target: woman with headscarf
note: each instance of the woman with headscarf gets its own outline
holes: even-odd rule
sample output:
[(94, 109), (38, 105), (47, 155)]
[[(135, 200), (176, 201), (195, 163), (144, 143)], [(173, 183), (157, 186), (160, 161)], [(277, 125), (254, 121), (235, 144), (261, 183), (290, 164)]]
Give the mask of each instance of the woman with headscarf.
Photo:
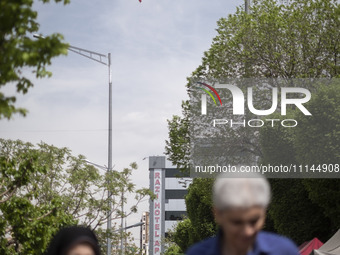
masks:
[(63, 228), (57, 232), (57, 234), (53, 237), (47, 250), (45, 255), (101, 255), (98, 240), (95, 234), (90, 228), (78, 226), (72, 226)]

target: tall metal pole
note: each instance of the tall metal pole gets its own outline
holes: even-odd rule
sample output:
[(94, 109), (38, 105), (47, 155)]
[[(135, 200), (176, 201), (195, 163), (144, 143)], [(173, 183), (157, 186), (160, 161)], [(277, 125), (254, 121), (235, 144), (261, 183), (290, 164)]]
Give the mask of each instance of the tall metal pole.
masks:
[[(112, 169), (112, 84), (111, 61), (111, 52), (106, 55), (85, 49), (69, 45), (68, 50), (85, 57), (100, 63), (104, 65), (108, 66), (109, 82), (109, 122), (108, 127), (109, 125), (108, 132), (108, 161), (107, 174), (111, 173)], [(111, 232), (111, 222), (112, 206), (111, 197), (112, 195), (110, 191), (108, 191), (108, 204), (109, 208), (107, 214), (107, 230)], [(111, 255), (112, 245), (110, 236), (108, 236), (107, 241), (107, 255)], [(38, 34), (34, 34), (33, 37), (43, 39), (46, 38)], [(107, 58), (108, 60), (107, 62), (103, 59)], [(111, 182), (108, 180), (108, 184)], [(98, 165), (94, 164), (95, 165), (98, 167)]]
[[(143, 225), (141, 225), (140, 228), (140, 253), (139, 251), (140, 255), (144, 254), (143, 253), (143, 249), (142, 251), (143, 246), (142, 245), (143, 241), (142, 236), (143, 229)], [(143, 223), (143, 221), (141, 218), (141, 223)]]
[[(124, 243), (123, 245), (124, 239), (123, 241), (124, 237), (123, 239), (124, 223), (124, 219), (122, 214), (121, 221), (121, 255), (124, 255)], [(124, 213), (124, 189), (122, 192), (121, 205), (121, 209), (123, 215)]]
[(124, 253), (125, 255), (125, 250), (126, 250), (128, 246), (127, 245), (127, 234), (126, 236), (127, 230), (127, 220), (125, 217), (125, 222), (124, 233), (125, 237), (124, 235)]
[(250, 0), (245, 0), (245, 11), (248, 15), (249, 14)]
[[(108, 63), (109, 83), (109, 121), (108, 128), (108, 169), (109, 177), (112, 170), (112, 84), (111, 63), (111, 53), (108, 53)], [(107, 224), (107, 230), (111, 231), (111, 217), (112, 211), (111, 192), (109, 188), (108, 193), (108, 207), (109, 205)], [(112, 246), (111, 241), (110, 234), (112, 233), (109, 233), (107, 240), (107, 255), (111, 255)], [(110, 180), (107, 181), (110, 183)]]
[[(249, 78), (250, 70), (249, 72), (250, 66), (250, 64), (246, 59), (245, 64), (245, 77), (248, 78)], [(247, 15), (250, 13), (250, 0), (245, 0), (245, 11)], [(246, 35), (247, 40), (249, 39), (249, 34)], [(247, 46), (247, 41), (246, 43)]]

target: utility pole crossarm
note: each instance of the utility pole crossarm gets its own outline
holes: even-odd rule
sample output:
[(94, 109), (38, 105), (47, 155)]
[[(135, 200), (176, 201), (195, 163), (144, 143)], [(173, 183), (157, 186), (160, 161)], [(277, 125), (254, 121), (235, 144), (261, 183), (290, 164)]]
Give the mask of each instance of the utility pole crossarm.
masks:
[[(70, 45), (68, 46), (68, 50), (83, 56), (100, 63), (105, 65), (108, 66), (110, 65), (109, 60), (107, 55), (99, 53), (81, 48)], [(44, 39), (45, 37), (41, 35), (37, 34), (35, 34), (32, 36), (36, 38), (40, 38)], [(107, 59), (107, 61), (103, 61), (102, 58)], [(97, 58), (93, 57), (96, 56)]]
[(129, 229), (132, 228), (139, 227), (145, 224), (146, 223), (140, 222), (135, 224), (134, 224), (126, 227), (115, 230), (112, 232), (116, 232)]
[[(108, 64), (107, 62), (102, 60), (102, 58), (107, 59), (107, 57), (106, 55), (91, 51), (77, 47), (69, 45), (68, 49), (73, 52), (88, 58), (90, 59), (98, 62), (105, 65), (109, 65)], [(93, 57), (96, 56), (97, 56), (97, 58)]]

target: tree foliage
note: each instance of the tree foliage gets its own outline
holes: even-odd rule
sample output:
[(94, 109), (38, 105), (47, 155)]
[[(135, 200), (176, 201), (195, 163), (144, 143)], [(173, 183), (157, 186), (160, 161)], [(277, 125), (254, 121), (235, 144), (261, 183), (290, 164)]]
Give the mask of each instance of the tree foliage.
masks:
[(193, 230), (191, 234), (192, 235), (191, 240), (192, 243), (211, 236), (215, 234), (216, 230), (217, 230), (212, 211), (212, 188), (214, 180), (213, 178), (207, 179), (199, 178), (195, 178), (191, 184), (188, 189), (188, 193), (185, 198), (188, 216), (192, 224)]
[[(121, 171), (101, 172), (96, 168), (86, 162), (84, 156), (73, 156), (68, 148), (60, 148), (40, 142), (36, 147), (29, 143), (0, 139), (0, 212), (2, 216), (0, 223), (0, 253), (5, 255), (14, 254), (42, 254), (51, 237), (60, 227), (75, 223), (90, 227), (98, 233), (100, 239), (103, 243), (109, 234), (114, 241), (118, 238), (119, 232), (108, 232), (104, 227), (107, 220), (108, 205), (110, 200), (112, 207), (112, 212), (110, 216), (113, 220), (125, 217), (137, 211), (137, 206), (140, 201), (152, 193), (147, 189), (136, 189), (130, 178), (138, 166), (134, 163)], [(135, 203), (131, 208), (121, 211), (121, 206), (126, 204), (128, 193), (135, 194)], [(113, 195), (107, 198), (108, 190)]]
[(321, 164), (340, 163), (340, 109), (339, 105), (340, 99), (340, 82), (336, 79), (335, 82), (329, 86), (323, 86), (318, 89), (317, 93), (314, 93), (312, 98), (306, 105), (312, 114), (310, 118), (298, 112), (296, 114), (296, 118), (299, 119), (299, 125), (294, 129), (295, 135), (294, 144), (297, 154), (297, 160), (302, 164)]
[(184, 117), (177, 116), (173, 116), (172, 120), (168, 120), (169, 135), (169, 139), (166, 143), (166, 150), (165, 154), (168, 155), (169, 160), (180, 169), (185, 172), (189, 171), (188, 170), (188, 166), (190, 151), (189, 123), (189, 102), (182, 102), (182, 113)]
[[(339, 56), (340, 42), (340, 6), (337, 0), (296, 0), (290, 1), (254, 0), (250, 9), (250, 14), (246, 14), (240, 6), (235, 13), (217, 21), (217, 36), (213, 39), (210, 49), (204, 53), (201, 63), (188, 79), (187, 89), (190, 93), (190, 80), (217, 80), (227, 78), (279, 78), (285, 80), (292, 78), (340, 78)], [(261, 128), (261, 132), (248, 132), (235, 130), (227, 134), (229, 142), (232, 146), (243, 146), (250, 151), (264, 163), (281, 164), (293, 164), (330, 163), (339, 162), (339, 100), (338, 96), (339, 84), (329, 88), (316, 88), (318, 94), (313, 93), (312, 99), (306, 107), (312, 111), (313, 118), (291, 111), (287, 117), (296, 119), (300, 124), (293, 130), (279, 126), (275, 127)], [(292, 237), (297, 242), (305, 241), (316, 236), (326, 241), (333, 230), (339, 228), (339, 180), (309, 179), (307, 180), (271, 180), (273, 191), (273, 199), (268, 215), (267, 228)], [(193, 233), (197, 233), (196, 240), (201, 240), (213, 234), (214, 221), (210, 218), (208, 226), (199, 230), (211, 209), (211, 204), (203, 202), (212, 195), (210, 190), (204, 190), (211, 185), (211, 179), (200, 179), (193, 182), (186, 200), (189, 219), (192, 223)], [(188, 165), (190, 152), (190, 135), (189, 131), (190, 115), (187, 107), (183, 107), (183, 117), (175, 116), (168, 121), (169, 137), (166, 148), (166, 152), (172, 162), (180, 168)], [(278, 120), (282, 117), (275, 113), (272, 117)], [(186, 101), (182, 105), (186, 106), (190, 103)], [(206, 191), (204, 200), (202, 190)]]
[(184, 254), (181, 249), (177, 244), (173, 243), (168, 247), (167, 247), (164, 253), (164, 255), (184, 255)]
[(193, 233), (194, 229), (191, 220), (187, 218), (177, 224), (175, 231), (172, 235), (172, 238), (174, 242), (180, 249), (180, 251), (186, 251), (188, 247), (190, 247), (195, 241), (193, 237)]
[(340, 69), (339, 62), (339, 32), (340, 22), (338, 18), (340, 13), (339, 5), (336, 0), (298, 0), (290, 1), (286, 4), (273, 0), (254, 0), (252, 4), (250, 14), (246, 14), (240, 6), (235, 14), (231, 14), (226, 18), (221, 18), (217, 23), (217, 35), (214, 39), (210, 48), (204, 55), (202, 62), (192, 76), (205, 78), (210, 77), (216, 78), (223, 77), (266, 77), (275, 78), (338, 77)]
[[(286, 129), (281, 127), (275, 128), (265, 128), (261, 129), (261, 145), (264, 156), (261, 163), (276, 165), (287, 165), (291, 164), (309, 166), (321, 164), (339, 164), (340, 136), (339, 130), (340, 124), (339, 112), (340, 108), (335, 102), (339, 102), (340, 91), (339, 83), (335, 83), (326, 87), (321, 86), (305, 106), (312, 112), (312, 117), (303, 115), (298, 111), (291, 112), (291, 117), (298, 121), (298, 126), (291, 129)], [(289, 236), (299, 243), (317, 237), (325, 242), (334, 231), (340, 227), (340, 222), (339, 217), (340, 209), (338, 201), (340, 200), (340, 179), (274, 179), (270, 180), (273, 192), (273, 196), (272, 203), (269, 210), (269, 216), (273, 219), (275, 228), (278, 232)]]
[[(295, 130), (294, 141), (294, 148), (296, 152), (297, 161), (301, 164), (315, 165), (322, 164), (333, 166), (340, 163), (340, 108), (339, 104), (340, 100), (340, 89), (339, 80), (333, 84), (327, 87), (321, 87), (316, 94), (307, 105), (314, 118), (307, 118), (299, 113), (297, 113), (297, 119), (299, 119), (299, 125)], [(305, 179), (304, 183), (309, 195), (310, 200), (322, 207), (324, 214), (332, 221), (331, 229), (334, 231), (340, 227), (340, 179)]]
[[(188, 79), (187, 89), (190, 94), (191, 80), (216, 80), (228, 78), (278, 78), (282, 79), (297, 78), (316, 78), (325, 77), (330, 78), (339, 77), (340, 73), (339, 57), (340, 41), (340, 22), (338, 18), (340, 13), (340, 4), (335, 0), (300, 0), (288, 1), (285, 5), (281, 1), (267, 0), (257, 0), (252, 2), (250, 14), (246, 14), (240, 6), (235, 13), (221, 19), (217, 22), (217, 36), (213, 39), (210, 49), (204, 53), (201, 63)], [(183, 117), (175, 116), (168, 121), (169, 133), (169, 138), (165, 149), (168, 156), (179, 169), (188, 164), (188, 153), (190, 153), (189, 115), (189, 101), (182, 102)], [(236, 130), (231, 129), (226, 133), (227, 139), (231, 146), (236, 146), (251, 153), (254, 157), (262, 157), (262, 152), (259, 146), (259, 132), (255, 129), (243, 128)]]
[(196, 178), (190, 186), (189, 185), (188, 193), (185, 198), (186, 205), (188, 217), (182, 221), (177, 224), (174, 230), (170, 232), (169, 238), (171, 242), (176, 244), (182, 252), (185, 252), (190, 246), (199, 241), (203, 239), (211, 236), (215, 234), (217, 227), (216, 223), (215, 223), (212, 211), (212, 196), (211, 192), (214, 179), (208, 179)]
[[(47, 71), (46, 67), (51, 64), (51, 58), (67, 53), (67, 45), (62, 42), (62, 36), (59, 34), (53, 34), (42, 39), (35, 40), (32, 34), (38, 32), (39, 26), (37, 19), (37, 13), (32, 7), (34, 0), (20, 0), (18, 1), (1, 1), (0, 4), (0, 61), (0, 88), (10, 84), (15, 84), (17, 93), (25, 94), (34, 85), (27, 70), (31, 70), (34, 74), (36, 78), (41, 78), (51, 76), (51, 73)], [(15, 113), (26, 114), (26, 110), (22, 108), (17, 108), (15, 104), (16, 96), (9, 96), (0, 91), (0, 118), (10, 118)], [(55, 0), (55, 2), (62, 2), (66, 5), (70, 0)], [(45, 3), (51, 2), (48, 0), (40, 0)]]

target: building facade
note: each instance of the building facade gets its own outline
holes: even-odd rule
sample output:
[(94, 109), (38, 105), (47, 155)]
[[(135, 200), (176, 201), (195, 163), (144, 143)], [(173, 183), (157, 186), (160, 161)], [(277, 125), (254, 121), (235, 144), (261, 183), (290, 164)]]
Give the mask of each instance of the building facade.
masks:
[(140, 241), (141, 254), (146, 255), (150, 254), (149, 253), (149, 222), (149, 212), (143, 212), (141, 222), (145, 223), (141, 226)]
[(150, 211), (149, 218), (150, 216), (149, 239), (149, 255), (160, 255), (164, 250), (163, 240), (167, 235), (168, 231), (174, 227), (178, 221), (183, 219), (186, 214), (186, 210), (184, 197), (187, 193), (187, 188), (191, 181), (189, 177), (185, 175), (175, 168), (166, 168), (166, 160), (164, 156), (149, 156), (149, 166), (150, 188), (156, 196), (155, 200), (150, 200)]

